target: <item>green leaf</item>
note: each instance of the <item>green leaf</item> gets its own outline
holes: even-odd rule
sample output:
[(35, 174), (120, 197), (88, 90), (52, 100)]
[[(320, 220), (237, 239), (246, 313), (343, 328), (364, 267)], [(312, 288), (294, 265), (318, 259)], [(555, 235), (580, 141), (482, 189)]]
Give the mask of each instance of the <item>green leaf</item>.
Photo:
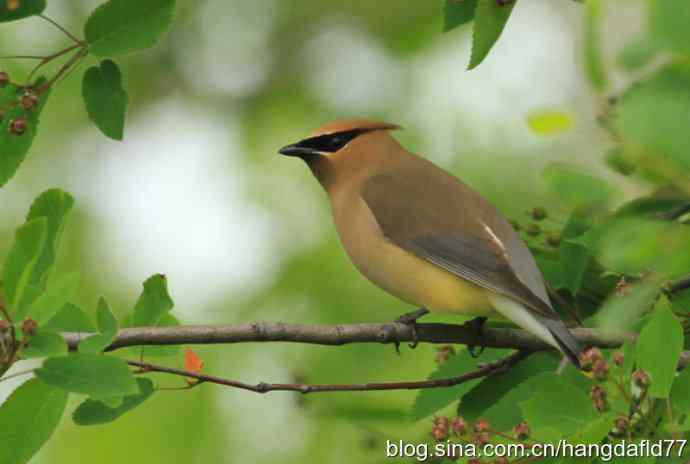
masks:
[(35, 370), (36, 376), (47, 383), (71, 392), (85, 394), (95, 397), (104, 398), (137, 394), (139, 390), (134, 378), (126, 363), (120, 359), (110, 356), (80, 353), (62, 357), (51, 358), (45, 361), (42, 367)]
[(115, 140), (123, 140), (125, 117), (128, 102), (128, 98), (122, 84), (122, 76), (117, 64), (110, 60), (101, 61), (100, 67), (96, 66), (90, 67), (84, 74), (82, 85), (82, 94), (89, 117), (106, 136)]
[(477, 3), (478, 0), (445, 0), (443, 13), (444, 19), (443, 31), (446, 32), (451, 30), (473, 20)]
[(617, 61), (621, 67), (628, 71), (635, 71), (649, 64), (659, 50), (659, 46), (653, 38), (645, 35), (636, 38), (625, 44), (618, 54)]
[(120, 55), (152, 47), (171, 24), (175, 4), (175, 0), (109, 0), (97, 8), (88, 19), (85, 25), (85, 36), (88, 43), (90, 53), (103, 57)]
[[(0, 107), (6, 108), (4, 117), (0, 122), (0, 169), (0, 187), (6, 184), (9, 179), (15, 174), (18, 168), (25, 158), (36, 134), (40, 115), (50, 93), (46, 91), (40, 95), (38, 103), (32, 110), (25, 112), (21, 106), (16, 104), (17, 99), (24, 93), (14, 85), (7, 85), (4, 89), (0, 89)], [(9, 128), (10, 121), (20, 117), (26, 117), (27, 127), (23, 135), (14, 135), (10, 133)]]
[(45, 217), (48, 221), (47, 226), (47, 242), (37, 265), (33, 272), (33, 281), (40, 282), (43, 289), (55, 260), (66, 216), (72, 208), (74, 204), (74, 198), (68, 193), (59, 189), (49, 189), (41, 194), (33, 203), (30, 208), (27, 218), (27, 222), (39, 218)]
[[(164, 357), (177, 356), (180, 352), (181, 348), (180, 345), (148, 345), (150, 346), (133, 348), (131, 349), (142, 355), (142, 354), (146, 357)], [(179, 326), (180, 322), (176, 317), (169, 313), (163, 315), (156, 326), (159, 327), (168, 327)]]
[(590, 220), (588, 215), (581, 211), (576, 210), (570, 216), (562, 232), (562, 238), (558, 249), (562, 280), (563, 285), (573, 297), (579, 292), (582, 286), (587, 268), (590, 261), (590, 254), (588, 249), (580, 243), (571, 241), (571, 240), (584, 234), (590, 227)]
[(636, 284), (622, 295), (615, 292), (609, 297), (596, 316), (595, 321), (595, 325), (605, 330), (612, 331), (621, 331), (630, 329), (637, 322), (640, 315), (651, 307), (659, 294), (660, 281), (653, 279), (648, 279)]
[(42, 13), (46, 7), (46, 0), (23, 0), (19, 1), (7, 0), (0, 0), (0, 22), (7, 22), (21, 19)]
[(589, 210), (605, 210), (617, 193), (616, 189), (606, 182), (588, 174), (574, 167), (558, 163), (547, 165), (542, 174), (542, 178), (548, 190), (553, 196), (572, 208), (578, 208), (584, 211)]
[(23, 464), (28, 462), (50, 437), (56, 428), (60, 420), (67, 403), (67, 392), (49, 386), (37, 379), (32, 379), (23, 384), (13, 392), (0, 408), (0, 462), (10, 464)]
[(614, 110), (613, 129), (621, 138), (626, 154), (644, 175), (655, 180), (668, 179), (682, 185), (690, 171), (690, 138), (687, 134), (687, 122), (690, 118), (690, 65), (679, 64), (669, 66), (656, 73), (648, 80), (633, 86), (619, 99)]
[(600, 29), (603, 6), (604, 1), (598, 0), (587, 0), (585, 10), (585, 44), (584, 49), (585, 57), (584, 61), (586, 73), (593, 88), (598, 91), (602, 91), (606, 88), (608, 81), (601, 51), (601, 46)]
[[(608, 434), (613, 427), (613, 423), (616, 417), (614, 413), (609, 412), (603, 414), (587, 424), (575, 434), (568, 439), (568, 442), (574, 444), (585, 444), (598, 443), (608, 436)], [(581, 462), (580, 460), (575, 462)]]
[(98, 353), (102, 351), (112, 343), (116, 336), (118, 328), (118, 323), (107, 302), (102, 296), (99, 300), (97, 309), (98, 329), (100, 333), (91, 336), (80, 343), (78, 349), (80, 353)]
[(535, 112), (527, 115), (527, 122), (528, 126), (536, 135), (545, 136), (553, 135), (565, 132), (571, 129), (574, 124), (574, 118), (568, 113), (557, 111), (543, 111), (539, 112)]
[(478, 0), (475, 12), (471, 57), (468, 69), (472, 69), (479, 65), (485, 58), (501, 34), (517, 0), (504, 4), (499, 3), (495, 0)]
[(22, 308), (39, 294), (38, 283), (32, 280), (32, 274), (38, 263), (46, 243), (47, 229), (47, 221), (44, 217), (26, 223), (16, 231), (14, 243), (4, 263), (3, 276), (3, 282), (4, 292), (10, 312), (16, 315), (19, 320), (23, 312)]
[[(448, 405), (462, 396), (480, 382), (480, 379), (475, 379), (452, 387), (432, 389), (424, 389), (419, 391), (415, 399), (411, 414), (412, 420), (419, 420), (432, 414)], [(435, 379), (455, 377), (471, 370), (476, 369), (477, 364), (494, 361), (508, 353), (508, 350), (487, 350), (483, 352), (479, 358), (472, 358), (466, 350), (463, 350), (438, 367), (431, 375), (428, 379)]]
[(167, 286), (167, 280), (165, 276), (161, 274), (156, 274), (147, 279), (143, 285), (143, 291), (135, 305), (134, 312), (132, 318), (132, 326), (156, 326), (164, 315), (168, 313), (173, 308), (174, 304), (168, 293)]
[[(690, 370), (686, 366), (679, 374), (674, 381), (672, 387), (670, 395), (672, 406), (682, 413), (690, 414)], [(689, 422), (687, 418), (685, 422)]]
[(70, 303), (68, 303), (61, 308), (56, 315), (45, 324), (43, 325), (43, 329), (59, 332), (95, 332), (96, 330), (86, 313), (80, 308)]
[(41, 326), (52, 318), (68, 301), (72, 296), (76, 290), (79, 282), (79, 273), (71, 273), (69, 274), (61, 275), (48, 285), (47, 289), (30, 305), (28, 310), (27, 315), (37, 321)]
[(469, 421), (475, 421), (481, 417), (489, 421), (493, 429), (500, 431), (509, 429), (519, 422), (523, 418), (517, 403), (529, 399), (533, 394), (534, 386), (531, 381), (542, 372), (555, 370), (558, 363), (556, 359), (545, 353), (537, 353), (516, 365), (507, 372), (495, 375), (484, 379), (462, 396), (457, 413)]
[(674, 50), (686, 54), (690, 54), (690, 30), (687, 25), (690, 24), (690, 3), (685, 1), (669, 0), (649, 0), (649, 21), (651, 30), (661, 43), (668, 46)]
[(28, 346), (24, 347), (20, 354), (23, 359), (58, 356), (66, 355), (68, 351), (68, 348), (66, 343), (62, 336), (55, 332), (40, 330), (37, 333), (30, 337)]
[(151, 380), (144, 378), (138, 378), (137, 382), (141, 393), (125, 396), (123, 401), (119, 407), (115, 408), (108, 407), (104, 403), (91, 399), (87, 399), (77, 407), (73, 414), (73, 419), (76, 424), (81, 425), (96, 425), (111, 422), (138, 406), (150, 397), (154, 391), (154, 386)]
[(562, 378), (551, 373), (546, 373), (539, 375), (538, 380), (534, 382), (535, 387), (531, 398), (525, 401), (519, 402), (524, 418), (533, 430), (544, 428), (552, 428), (560, 431), (565, 434), (571, 434), (585, 429), (591, 421), (596, 419), (598, 415), (586, 393), (582, 390), (568, 383)]
[(618, 147), (616, 147), (607, 151), (604, 159), (607, 166), (616, 172), (622, 175), (627, 176), (635, 172), (635, 165), (626, 155), (625, 151)]
[(647, 372), (651, 379), (649, 394), (655, 398), (668, 398), (676, 371), (678, 360), (683, 347), (683, 330), (676, 316), (672, 312), (667, 297), (661, 297), (657, 303), (650, 319), (641, 332), (636, 345), (636, 357), (639, 368)]

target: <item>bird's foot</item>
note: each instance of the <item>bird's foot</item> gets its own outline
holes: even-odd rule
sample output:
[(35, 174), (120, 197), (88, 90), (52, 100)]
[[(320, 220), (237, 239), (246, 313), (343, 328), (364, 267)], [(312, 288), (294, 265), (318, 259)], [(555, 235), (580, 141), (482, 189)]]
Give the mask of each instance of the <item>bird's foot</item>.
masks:
[(473, 358), (477, 358), (481, 355), (485, 348), (484, 343), (484, 325), (487, 321), (487, 317), (477, 317), (464, 323), (463, 326), (465, 326), (473, 332), (479, 342), (479, 348), (475, 345), (468, 345), (467, 348), (469, 353)]
[[(416, 324), (417, 320), (423, 316), (429, 313), (429, 310), (425, 308), (418, 308), (420, 309), (403, 314), (396, 319), (395, 322), (400, 323), (407, 325), (411, 328), (413, 337), (412, 342), (408, 346), (412, 349), (416, 348), (418, 344), (418, 338)], [(399, 345), (400, 347), (400, 342), (396, 340), (395, 344), (396, 352), (400, 355)]]

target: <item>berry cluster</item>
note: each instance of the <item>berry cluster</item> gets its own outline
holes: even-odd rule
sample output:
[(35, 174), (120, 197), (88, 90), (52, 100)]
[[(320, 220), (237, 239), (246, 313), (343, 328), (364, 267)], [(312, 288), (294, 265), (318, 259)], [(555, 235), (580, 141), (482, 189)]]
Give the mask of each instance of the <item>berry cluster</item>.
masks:
[[(451, 439), (467, 443), (472, 443), (478, 447), (482, 447), (491, 442), (492, 435), (497, 435), (515, 441), (524, 441), (529, 439), (530, 435), (530, 429), (527, 423), (523, 421), (514, 426), (511, 434), (502, 433), (492, 430), (490, 423), (486, 419), (480, 418), (472, 424), (468, 424), (466, 420), (460, 416), (457, 416), (452, 419), (446, 416), (438, 416), (434, 418), (431, 433), (431, 437), (438, 442)], [(504, 457), (500, 457), (489, 462), (496, 464), (506, 464), (510, 461)], [(476, 464), (488, 462), (479, 458), (472, 458), (467, 461), (468, 464), (472, 463)]]
[[(545, 231), (543, 226), (539, 224), (549, 217), (547, 211), (542, 207), (535, 207), (530, 210), (527, 213), (533, 222), (528, 223), (524, 228), (526, 234), (531, 237), (537, 237), (543, 234), (545, 244), (553, 248), (558, 247), (561, 241), (561, 235), (556, 232), (551, 232)], [(511, 224), (516, 231), (521, 230), (523, 227), (516, 221), (511, 221)]]
[[(18, 106), (23, 110), (23, 114), (10, 120), (8, 123), (8, 131), (11, 135), (20, 136), (26, 132), (28, 126), (27, 113), (37, 107), (39, 100), (38, 95), (31, 90), (31, 88), (27, 87), (24, 94), (19, 96), (16, 102), (11, 103), (11, 107)], [(0, 89), (12, 84), (8, 73), (4, 71), (0, 71)], [(2, 123), (5, 118), (5, 112), (0, 108), (0, 123)]]

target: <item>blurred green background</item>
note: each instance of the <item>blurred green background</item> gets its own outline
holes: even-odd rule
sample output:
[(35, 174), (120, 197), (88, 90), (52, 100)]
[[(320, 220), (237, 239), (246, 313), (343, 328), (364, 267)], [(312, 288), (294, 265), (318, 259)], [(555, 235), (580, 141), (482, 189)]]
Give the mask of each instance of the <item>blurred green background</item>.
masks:
[[(155, 49), (120, 59), (130, 102), (124, 143), (106, 140), (89, 121), (81, 103), (79, 72), (56, 88), (43, 114), (37, 141), (16, 177), (0, 191), (0, 255), (5, 256), (14, 229), (21, 223), (32, 199), (47, 188), (60, 187), (74, 194), (78, 203), (65, 231), (59, 266), (62, 270), (80, 270), (83, 277), (76, 303), (92, 311), (98, 296), (105, 295), (120, 315), (130, 312), (143, 280), (153, 273), (165, 272), (181, 323), (226, 323), (265, 320), (311, 323), (386, 322), (411, 309), (367, 282), (353, 268), (337, 242), (324, 193), (301, 163), (276, 155), (276, 150), (329, 120), (353, 116), (374, 117), (400, 124), (406, 129), (395, 134), (406, 147), (429, 158), (476, 187), (513, 220), (524, 222), (531, 207), (545, 206), (557, 223), (564, 221), (580, 192), (569, 192), (555, 174), (564, 164), (615, 184), (614, 204), (641, 192), (644, 186), (604, 168), (603, 155), (612, 143), (596, 122), (608, 102), (590, 89), (583, 70), (584, 8), (574, 1), (534, 0), (519, 2), (494, 50), (476, 70), (467, 73), (471, 34), (467, 26), (442, 35), (442, 1), (394, 0), (335, 2), (331, 0), (179, 0), (172, 28)], [(407, 417), (416, 392), (369, 392), (302, 396), (281, 392), (262, 395), (205, 384), (191, 391), (159, 393), (143, 406), (110, 425), (80, 428), (66, 419), (34, 462), (50, 464), (81, 462), (218, 463), (384, 462), (385, 439), (427, 440), (431, 422), (410, 422)], [(194, 348), (206, 363), (205, 371), (246, 381), (360, 382), (423, 379), (434, 369), (435, 347), (423, 346), (397, 356), (392, 346), (362, 345), (335, 348), (284, 344), (246, 344)], [(38, 18), (0, 26), (0, 54), (49, 53), (68, 43), (61, 34)], [(602, 18), (604, 62), (613, 64), (617, 50), (644, 27), (643, 1), (613, 1), (615, 12)], [(50, 1), (46, 14), (77, 32), (99, 0)], [(539, 136), (529, 129), (526, 116), (545, 111), (565, 112), (575, 123), (570, 130), (551, 136)], [(611, 64), (612, 94), (630, 84), (630, 77)], [(4, 59), (0, 65), (13, 75), (26, 74), (31, 63)], [(159, 386), (181, 385), (179, 378), (156, 377)], [(5, 397), (11, 386), (3, 384), (0, 397)]]

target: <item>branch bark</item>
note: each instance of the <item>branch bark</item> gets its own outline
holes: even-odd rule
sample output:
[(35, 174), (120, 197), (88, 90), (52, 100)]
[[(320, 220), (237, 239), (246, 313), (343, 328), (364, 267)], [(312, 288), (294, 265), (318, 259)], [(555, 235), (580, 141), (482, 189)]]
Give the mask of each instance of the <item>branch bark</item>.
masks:
[[(364, 323), (333, 325), (312, 325), (275, 322), (255, 322), (241, 324), (127, 328), (119, 331), (115, 341), (106, 349), (110, 351), (129, 346), (196, 344), (223, 344), (257, 342), (288, 342), (338, 346), (353, 343), (393, 343), (410, 342), (414, 340), (414, 332), (411, 326), (399, 322), (383, 323)], [(480, 338), (475, 329), (462, 325), (439, 323), (416, 323), (417, 340), (422, 343), (480, 345), (490, 348), (511, 348), (530, 352), (552, 349), (545, 343), (522, 329), (485, 327)], [(628, 340), (634, 340), (635, 334), (627, 332), (604, 332), (598, 329), (576, 328), (571, 331), (583, 345), (604, 348), (616, 348)], [(65, 332), (63, 336), (71, 349), (76, 349), (79, 342), (91, 334), (87, 333)]]

